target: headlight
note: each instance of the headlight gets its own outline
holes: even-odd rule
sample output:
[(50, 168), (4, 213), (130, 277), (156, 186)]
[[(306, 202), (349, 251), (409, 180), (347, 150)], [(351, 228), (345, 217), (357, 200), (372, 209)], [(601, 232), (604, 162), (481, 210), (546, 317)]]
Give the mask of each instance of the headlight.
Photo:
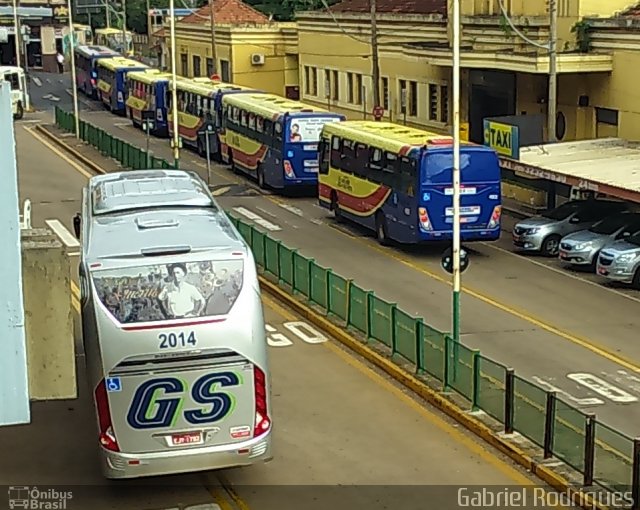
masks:
[(579, 251), (590, 248), (592, 246), (592, 242), (591, 241), (587, 242), (577, 243), (578, 244), (574, 245), (574, 249), (577, 251)]
[(530, 235), (533, 235), (538, 233), (541, 229), (538, 227), (534, 228), (527, 229), (526, 233)]
[(630, 254), (624, 254), (619, 256), (617, 259), (618, 262), (626, 263), (631, 262), (636, 258), (636, 255), (632, 253), (628, 253)]

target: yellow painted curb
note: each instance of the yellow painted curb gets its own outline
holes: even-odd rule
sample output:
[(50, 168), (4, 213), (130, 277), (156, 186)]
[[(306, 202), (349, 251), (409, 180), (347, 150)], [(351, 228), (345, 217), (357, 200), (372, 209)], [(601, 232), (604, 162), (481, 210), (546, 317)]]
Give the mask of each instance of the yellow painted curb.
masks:
[(304, 303), (297, 299), (261, 274), (259, 277), (261, 288), (273, 297), (358, 354), (435, 407), (459, 423), (486, 442), (526, 469), (556, 490), (570, 496), (572, 502), (588, 510), (608, 510), (608, 507), (602, 505), (590, 495), (570, 487), (569, 482), (563, 477), (537, 462), (519, 448), (499, 437), (492, 429), (469, 414), (388, 359), (374, 351)]
[[(68, 144), (57, 138), (49, 131), (40, 125), (36, 125), (34, 129), (44, 136), (67, 152), (73, 157), (98, 174), (105, 174), (107, 171), (76, 150), (69, 146)], [(92, 147), (94, 150), (98, 149)]]

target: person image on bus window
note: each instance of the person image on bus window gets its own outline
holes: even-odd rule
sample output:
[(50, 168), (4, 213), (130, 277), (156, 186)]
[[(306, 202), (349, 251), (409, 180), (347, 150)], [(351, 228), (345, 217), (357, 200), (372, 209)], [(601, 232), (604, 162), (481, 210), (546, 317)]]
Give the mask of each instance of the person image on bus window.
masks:
[(293, 142), (297, 142), (301, 141), (301, 136), (299, 132), (299, 128), (300, 129), (298, 124), (294, 124), (291, 126), (290, 135), (290, 141)]
[(198, 289), (193, 285), (185, 281), (187, 270), (185, 264), (179, 263), (167, 266), (169, 277), (174, 281), (163, 289), (158, 297), (160, 301), (164, 302), (166, 311), (174, 318), (194, 317), (199, 316), (203, 309), (205, 302), (204, 298)]

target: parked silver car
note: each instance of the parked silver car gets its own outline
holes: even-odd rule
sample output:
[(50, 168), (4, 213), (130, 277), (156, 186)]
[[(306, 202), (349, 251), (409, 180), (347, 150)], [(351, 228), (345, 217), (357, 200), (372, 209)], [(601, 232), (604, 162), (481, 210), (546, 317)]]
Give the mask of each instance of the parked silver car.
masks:
[(602, 250), (599, 257), (596, 271), (598, 275), (605, 277), (610, 280), (625, 283), (631, 283), (636, 289), (640, 289), (640, 231), (625, 239), (618, 241), (608, 246)]
[(559, 258), (562, 262), (577, 266), (589, 266), (595, 270), (600, 252), (603, 248), (618, 240), (626, 239), (640, 230), (640, 213), (625, 211), (608, 217), (592, 225), (589, 229), (583, 230), (570, 234), (562, 239), (560, 243)]
[(539, 252), (547, 256), (557, 256), (561, 238), (574, 232), (586, 229), (595, 223), (613, 214), (630, 209), (624, 202), (589, 199), (587, 200), (576, 200), (567, 202), (554, 209), (521, 221), (516, 224), (513, 231), (513, 243), (516, 250), (524, 252)]

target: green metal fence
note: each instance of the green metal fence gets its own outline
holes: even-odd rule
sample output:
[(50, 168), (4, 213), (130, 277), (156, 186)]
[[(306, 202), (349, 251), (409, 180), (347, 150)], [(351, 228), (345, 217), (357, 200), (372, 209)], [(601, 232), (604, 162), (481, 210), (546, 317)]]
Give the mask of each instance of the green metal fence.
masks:
[[(137, 147), (108, 133), (100, 128), (96, 127), (85, 121), (80, 120), (79, 125), (80, 138), (100, 151), (103, 155), (117, 160), (123, 167), (135, 170), (144, 169), (164, 169), (177, 168), (172, 164), (163, 159), (157, 158)], [(75, 132), (75, 119), (74, 114), (55, 107), (55, 122), (62, 129), (68, 132)]]
[[(542, 448), (546, 457), (555, 456), (583, 474), (583, 484), (589, 486), (595, 483), (609, 490), (624, 491), (633, 490), (636, 502), (640, 502), (638, 490), (640, 474), (640, 442), (596, 420), (595, 416), (586, 414), (539, 386), (516, 375), (513, 370), (459, 343), (429, 325), (421, 318), (414, 317), (344, 277), (320, 265), (254, 227), (230, 215), (239, 232), (251, 248), (258, 265), (292, 293), (303, 297), (312, 305), (361, 335), (365, 342), (379, 343), (387, 348), (391, 358), (404, 364), (411, 363), (417, 376), (428, 375), (438, 380), (445, 391), (454, 391), (467, 400), (471, 411), (482, 411), (502, 424), (506, 433), (517, 432)], [(107, 156), (114, 158), (127, 168), (174, 168), (164, 160), (153, 158), (148, 166), (145, 152), (82, 120), (80, 126), (81, 138)], [(75, 128), (73, 115), (56, 107), (54, 119), (59, 127), (71, 133)], [(640, 509), (635, 502), (634, 509)]]

